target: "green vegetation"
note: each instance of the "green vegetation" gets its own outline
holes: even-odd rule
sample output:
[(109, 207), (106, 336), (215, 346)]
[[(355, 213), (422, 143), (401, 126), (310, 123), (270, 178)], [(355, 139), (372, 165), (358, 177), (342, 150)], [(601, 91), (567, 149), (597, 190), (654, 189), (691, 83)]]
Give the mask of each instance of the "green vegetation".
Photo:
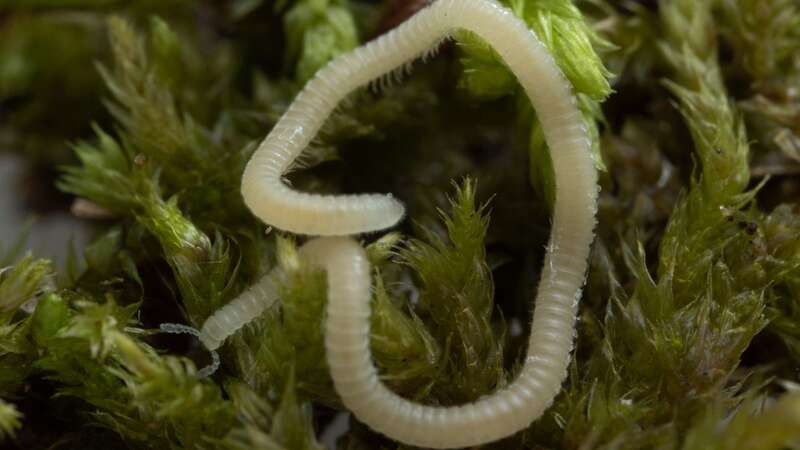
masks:
[[(325, 62), (387, 30), (417, 2), (382, 0), (131, 0), (0, 0), (0, 151), (18, 153), (38, 180), (93, 208), (96, 237), (61, 270), (11, 241), (0, 247), (0, 442), (13, 448), (321, 449), (323, 433), (341, 406), (325, 364), (322, 323), (326, 294), (324, 274), (303, 264), (296, 251), (303, 238), (269, 230), (247, 211), (238, 189), (247, 158), (304, 83)], [(543, 39), (577, 93), (587, 127), (596, 138), (595, 152), (602, 183), (597, 235), (583, 300), (571, 373), (553, 407), (524, 433), (484, 447), (494, 449), (800, 449), (800, 119), (800, 3), (794, 0), (502, 0)], [(554, 180), (549, 154), (534, 112), (504, 64), (479, 37), (461, 31), (432, 59), (395, 87), (355, 92), (336, 112), (290, 179), (297, 188), (319, 192), (392, 192), (407, 204), (410, 216), (392, 233), (362, 236), (374, 269), (372, 349), (384, 380), (401, 395), (429, 404), (454, 405), (477, 399), (512, 380), (525, 350), (530, 310), (549, 229)], [(196, 377), (208, 357), (193, 339), (158, 334), (159, 323), (178, 322), (199, 327), (210, 314), (276, 266), (282, 268), (281, 302), (221, 347), (222, 368), (208, 380)], [(336, 446), (343, 449), (404, 448), (352, 420)]]

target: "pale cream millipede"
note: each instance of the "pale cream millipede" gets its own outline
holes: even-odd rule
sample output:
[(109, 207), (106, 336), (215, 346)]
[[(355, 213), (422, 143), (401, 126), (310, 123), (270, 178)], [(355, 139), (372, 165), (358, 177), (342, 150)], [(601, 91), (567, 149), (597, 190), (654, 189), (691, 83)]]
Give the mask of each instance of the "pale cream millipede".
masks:
[(278, 279), (282, 271), (276, 268), (261, 278), (258, 282), (251, 286), (236, 298), (212, 314), (204, 323), (199, 332), (199, 339), (208, 350), (215, 351), (229, 337), (235, 333), (241, 328), (258, 317), (278, 301)]
[[(598, 189), (590, 139), (569, 84), (540, 40), (510, 11), (492, 0), (438, 0), (383, 36), (331, 61), (309, 81), (246, 165), (241, 193), (252, 212), (267, 224), (292, 233), (334, 237), (314, 238), (300, 250), (305, 259), (327, 270), (328, 300), (325, 334), (327, 360), (336, 389), (343, 403), (359, 420), (396, 441), (421, 447), (454, 448), (478, 445), (504, 438), (524, 429), (541, 416), (559, 392), (567, 372), (575, 331), (575, 320), (593, 235)], [(535, 108), (549, 146), (556, 177), (556, 191), (551, 234), (536, 298), (527, 355), (516, 379), (507, 386), (472, 403), (456, 406), (428, 406), (404, 399), (387, 388), (380, 379), (370, 351), (370, 267), (362, 246), (347, 236), (393, 227), (405, 215), (402, 203), (388, 195), (321, 195), (294, 191), (283, 182), (284, 174), (307, 146), (339, 102), (356, 89), (418, 58), (459, 28), (474, 32), (492, 46), (517, 78)], [(211, 317), (204, 329), (206, 345), (214, 347), (276, 300), (274, 285), (264, 282)]]

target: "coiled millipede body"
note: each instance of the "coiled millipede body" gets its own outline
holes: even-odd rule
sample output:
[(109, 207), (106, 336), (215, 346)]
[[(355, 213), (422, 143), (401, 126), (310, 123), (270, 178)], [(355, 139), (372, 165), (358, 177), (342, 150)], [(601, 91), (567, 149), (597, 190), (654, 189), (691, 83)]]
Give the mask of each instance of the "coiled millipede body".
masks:
[[(506, 437), (528, 427), (551, 404), (566, 376), (574, 335), (577, 306), (585, 276), (595, 220), (597, 193), (597, 177), (590, 149), (591, 144), (569, 84), (539, 39), (509, 10), (490, 0), (438, 0), (387, 34), (330, 62), (310, 80), (247, 164), (241, 188), (247, 206), (267, 224), (292, 233), (331, 236), (311, 240), (300, 250), (304, 257), (327, 270), (329, 300), (325, 328), (327, 359), (335, 386), (344, 403), (360, 421), (395, 440), (420, 447), (451, 448), (478, 445)], [(538, 289), (526, 359), (516, 379), (505, 388), (469, 404), (447, 407), (422, 405), (397, 396), (380, 381), (370, 350), (370, 267), (362, 247), (348, 235), (384, 229), (397, 223), (405, 213), (402, 205), (389, 195), (326, 196), (294, 191), (281, 181), (285, 172), (307, 146), (339, 102), (353, 90), (408, 63), (428, 51), (455, 29), (471, 30), (490, 44), (515, 74), (537, 112), (549, 147), (556, 177), (556, 191), (550, 239)], [(244, 294), (211, 318), (204, 328), (206, 345), (216, 346), (276, 299), (274, 284), (263, 284)]]

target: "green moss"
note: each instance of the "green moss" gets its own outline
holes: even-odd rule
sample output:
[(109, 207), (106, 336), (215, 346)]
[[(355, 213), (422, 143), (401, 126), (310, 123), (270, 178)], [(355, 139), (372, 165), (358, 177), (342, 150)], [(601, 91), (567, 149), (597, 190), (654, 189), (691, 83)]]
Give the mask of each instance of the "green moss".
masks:
[[(245, 161), (306, 80), (330, 59), (374, 37), (408, 13), (409, 2), (352, 0), (111, 2), (89, 1), (17, 1), (0, 5), (0, 145), (61, 176), (56, 184), (71, 197), (97, 209), (96, 236), (62, 277), (50, 263), (25, 252), (24, 239), (0, 252), (0, 438), (22, 447), (317, 449), (329, 418), (342, 408), (328, 375), (323, 340), (326, 281), (297, 251), (304, 239), (267, 231), (245, 208), (238, 190)], [(797, 444), (796, 368), (800, 357), (800, 219), (796, 184), (798, 7), (790, 0), (663, 0), (657, 3), (595, 0), (505, 0), (543, 41), (574, 87), (602, 174), (597, 237), (580, 314), (576, 350), (565, 389), (545, 415), (525, 432), (484, 448), (611, 449), (781, 449)], [(427, 404), (457, 405), (487, 395), (511, 380), (525, 348), (530, 312), (550, 224), (554, 180), (548, 149), (533, 110), (497, 54), (475, 35), (459, 32), (455, 43), (397, 87), (353, 93), (328, 122), (306, 158), (288, 178), (299, 189), (318, 192), (392, 191), (408, 204), (409, 218), (391, 234), (362, 236), (373, 270), (371, 347), (382, 378), (397, 393)], [(221, 347), (222, 368), (211, 380), (196, 378), (207, 357), (195, 342), (156, 335), (157, 324), (176, 321), (199, 326), (209, 314), (275, 267), (282, 269), (279, 303)], [(398, 447), (353, 419), (338, 447), (357, 449)]]
[(0, 441), (6, 440), (10, 437), (14, 437), (15, 433), (21, 426), (21, 415), (14, 405), (0, 400)]

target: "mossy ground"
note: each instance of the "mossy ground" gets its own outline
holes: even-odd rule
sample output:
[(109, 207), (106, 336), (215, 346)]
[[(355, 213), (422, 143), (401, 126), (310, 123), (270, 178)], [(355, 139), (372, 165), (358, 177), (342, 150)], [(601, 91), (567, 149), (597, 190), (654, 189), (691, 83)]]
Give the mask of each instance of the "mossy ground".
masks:
[[(326, 371), (321, 323), (325, 299), (324, 275), (303, 266), (295, 251), (302, 238), (266, 230), (245, 208), (238, 190), (244, 163), (308, 77), (331, 58), (385, 31), (425, 2), (390, 0), (131, 0), (0, 0), (0, 150), (17, 152), (35, 173), (58, 173), (57, 178), (39, 177), (81, 202), (97, 236), (61, 269), (7, 241), (0, 255), (0, 439), (11, 448), (137, 448), (320, 449), (319, 436), (341, 405)], [(595, 154), (602, 187), (597, 230), (570, 376), (552, 408), (525, 432), (484, 448), (511, 449), (800, 449), (800, 4), (795, 0), (504, 0), (545, 42), (578, 94), (585, 122), (596, 139)], [(331, 119), (290, 181), (298, 188), (320, 192), (392, 192), (408, 204), (409, 216), (393, 233), (363, 236), (374, 269), (372, 349), (385, 381), (402, 395), (427, 403), (449, 405), (471, 401), (509, 382), (520, 363), (546, 239), (555, 180), (535, 114), (514, 79), (491, 49), (472, 34), (458, 32), (436, 57), (390, 88), (357, 92)], [(207, 362), (196, 341), (157, 334), (162, 321), (196, 325), (276, 265), (285, 269), (280, 305), (240, 332), (221, 349), (222, 367), (211, 379), (197, 379), (197, 368)], [(352, 420), (338, 443), (340, 449), (403, 448)]]

